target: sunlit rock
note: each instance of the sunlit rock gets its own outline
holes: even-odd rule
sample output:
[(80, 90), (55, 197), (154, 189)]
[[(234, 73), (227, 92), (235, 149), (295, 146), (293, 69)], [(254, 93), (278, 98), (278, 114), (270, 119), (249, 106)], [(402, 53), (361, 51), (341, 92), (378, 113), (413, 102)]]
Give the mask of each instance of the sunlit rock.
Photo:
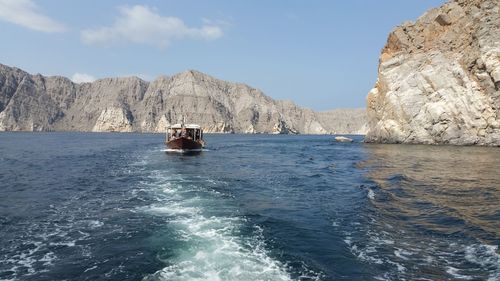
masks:
[(365, 140), (372, 142), (442, 144), (471, 145), (500, 145), (499, 110), (500, 104), (500, 30), (499, 1), (485, 0), (457, 0), (448, 3), (439, 8), (428, 11), (414, 23), (408, 22), (396, 28), (390, 35), (380, 57), (378, 81), (367, 97), (368, 117), (368, 132)]

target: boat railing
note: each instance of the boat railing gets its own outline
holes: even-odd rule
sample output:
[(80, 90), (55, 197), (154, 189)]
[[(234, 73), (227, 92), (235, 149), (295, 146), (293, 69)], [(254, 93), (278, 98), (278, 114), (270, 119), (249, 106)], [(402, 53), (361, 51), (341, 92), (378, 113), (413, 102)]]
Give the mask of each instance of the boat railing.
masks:
[(168, 128), (166, 132), (166, 141), (167, 141), (181, 137), (186, 137), (195, 141), (199, 140), (203, 140), (203, 130), (198, 128)]

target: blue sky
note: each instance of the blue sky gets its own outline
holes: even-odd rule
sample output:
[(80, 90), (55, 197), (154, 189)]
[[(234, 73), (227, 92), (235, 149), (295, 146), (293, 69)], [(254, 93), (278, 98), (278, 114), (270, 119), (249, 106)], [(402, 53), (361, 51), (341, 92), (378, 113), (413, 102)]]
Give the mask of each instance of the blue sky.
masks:
[(190, 1), (114, 1), (0, 0), (0, 63), (21, 68), (31, 73), (66, 76), (81, 81), (107, 77), (136, 75), (150, 81), (159, 75), (170, 75), (189, 69), (195, 69), (224, 80), (245, 83), (276, 99), (290, 99), (299, 105), (318, 110), (341, 108), (364, 107), (366, 95), (376, 81), (379, 54), (386, 41), (388, 33), (396, 26), (407, 20), (414, 20), (427, 10), (442, 5), (444, 0), (402, 0), (300, 1), (286, 0), (264, 1)]

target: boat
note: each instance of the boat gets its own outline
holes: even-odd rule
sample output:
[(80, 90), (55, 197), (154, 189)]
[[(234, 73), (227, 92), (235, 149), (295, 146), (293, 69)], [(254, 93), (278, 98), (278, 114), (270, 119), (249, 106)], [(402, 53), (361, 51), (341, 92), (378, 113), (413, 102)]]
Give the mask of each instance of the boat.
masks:
[(181, 123), (172, 125), (167, 128), (166, 137), (166, 145), (168, 149), (183, 151), (200, 151), (205, 146), (205, 142), (203, 139), (203, 131), (199, 125), (195, 124), (187, 124)]
[(341, 136), (337, 136), (333, 139), (335, 139), (335, 141), (340, 142), (353, 142), (353, 139), (347, 137)]

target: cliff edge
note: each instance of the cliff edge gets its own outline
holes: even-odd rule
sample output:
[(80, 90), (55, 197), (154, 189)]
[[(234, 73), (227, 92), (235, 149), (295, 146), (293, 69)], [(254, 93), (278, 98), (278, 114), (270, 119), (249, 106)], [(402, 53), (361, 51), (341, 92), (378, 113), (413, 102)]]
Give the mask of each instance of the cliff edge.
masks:
[(472, 145), (500, 146), (500, 16), (498, 0), (455, 0), (427, 12), (415, 22), (406, 22), (391, 32), (380, 57), (378, 79), (375, 86), (369, 93), (367, 99), (368, 130), (365, 141), (369, 142)]

